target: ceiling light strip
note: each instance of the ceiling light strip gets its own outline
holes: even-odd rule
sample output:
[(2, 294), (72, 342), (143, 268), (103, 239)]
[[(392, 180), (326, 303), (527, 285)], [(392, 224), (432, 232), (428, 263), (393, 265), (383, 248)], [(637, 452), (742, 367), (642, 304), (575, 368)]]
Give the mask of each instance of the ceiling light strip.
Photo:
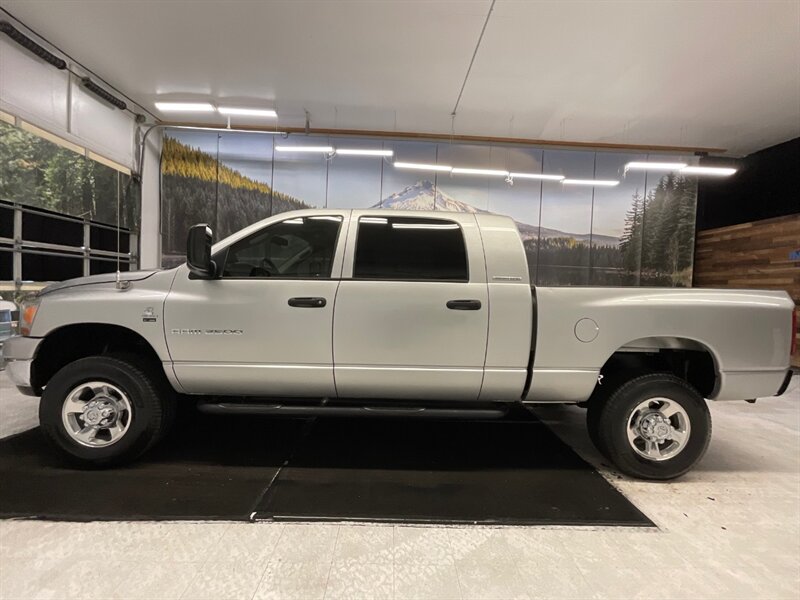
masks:
[(529, 173), (511, 172), (510, 175), (513, 178), (543, 180), (561, 181), (566, 178), (562, 175)]
[(272, 109), (249, 108), (243, 107), (237, 107), (219, 106), (217, 109), (220, 114), (228, 116), (251, 116), (258, 117), (277, 118), (277, 112)]
[(723, 176), (730, 176), (737, 172), (737, 168), (725, 167), (690, 166), (688, 166), (681, 169), (680, 172), (687, 175), (700, 175)]
[(581, 179), (572, 179), (566, 178), (562, 180), (562, 184), (569, 185), (598, 186), (607, 187), (612, 187), (618, 185), (620, 182), (617, 180), (603, 180)]
[(390, 157), (394, 155), (393, 150), (371, 149), (340, 148), (337, 147), (335, 151), (337, 155), (367, 156), (373, 156)]
[(660, 162), (638, 161), (634, 161), (626, 164), (625, 166), (625, 170), (648, 170), (671, 171), (677, 171), (687, 167), (687, 163), (677, 162)]
[(475, 168), (468, 168), (454, 167), (452, 170), (452, 174), (484, 175), (482, 176), (501, 176), (506, 177), (510, 174), (506, 171), (502, 170), (489, 169)]
[(215, 110), (214, 106), (210, 103), (206, 102), (155, 102), (155, 107), (162, 112), (214, 112)]
[(333, 146), (275, 146), (275, 150), (281, 152), (293, 152), (316, 153), (330, 153), (334, 151)]
[(425, 170), (443, 172), (450, 172), (453, 170), (453, 166), (433, 164), (416, 163), (398, 162), (394, 162), (393, 165), (397, 168), (419, 170)]

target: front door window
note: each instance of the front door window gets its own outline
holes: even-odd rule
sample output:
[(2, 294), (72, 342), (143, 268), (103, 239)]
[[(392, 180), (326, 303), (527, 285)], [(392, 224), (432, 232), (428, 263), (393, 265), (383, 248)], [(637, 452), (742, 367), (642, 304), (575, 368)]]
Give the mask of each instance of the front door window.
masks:
[(310, 217), (296, 217), (269, 226), (233, 244), (228, 250), (222, 274), (222, 278), (242, 278), (323, 279), (330, 278), (337, 239), (343, 218), (336, 216), (312, 216)]

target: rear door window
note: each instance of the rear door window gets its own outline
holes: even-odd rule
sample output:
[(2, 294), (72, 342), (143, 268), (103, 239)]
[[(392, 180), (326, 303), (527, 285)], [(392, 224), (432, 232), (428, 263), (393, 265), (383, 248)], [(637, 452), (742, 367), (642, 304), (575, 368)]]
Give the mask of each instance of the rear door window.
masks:
[(353, 277), (357, 279), (458, 281), (465, 282), (469, 280), (467, 256), (463, 233), (459, 224), (442, 218), (386, 217), (363, 217), (359, 219)]

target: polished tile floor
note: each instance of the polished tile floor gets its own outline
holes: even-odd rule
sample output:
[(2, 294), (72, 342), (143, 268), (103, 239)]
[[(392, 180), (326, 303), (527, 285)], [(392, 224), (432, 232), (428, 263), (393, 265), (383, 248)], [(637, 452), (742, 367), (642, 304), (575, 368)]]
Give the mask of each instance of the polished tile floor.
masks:
[[(429, 527), (358, 524), (202, 523), (76, 523), (0, 520), (0, 598), (141, 598), (146, 599), (399, 598), (800, 598), (800, 382), (797, 377), (783, 398), (766, 399), (754, 405), (740, 403), (712, 404), (715, 434), (706, 457), (692, 473), (673, 483), (653, 483), (628, 480), (611, 471), (593, 449), (583, 427), (584, 412), (574, 407), (539, 408), (537, 414), (592, 463), (658, 525), (658, 529), (497, 527)], [(35, 425), (35, 400), (18, 397), (0, 376), (0, 436)]]

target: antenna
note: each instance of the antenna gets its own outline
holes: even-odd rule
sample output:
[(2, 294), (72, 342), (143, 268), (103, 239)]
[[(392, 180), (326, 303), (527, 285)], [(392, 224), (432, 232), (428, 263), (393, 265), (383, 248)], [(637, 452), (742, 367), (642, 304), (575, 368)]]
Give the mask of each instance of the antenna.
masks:
[(121, 290), (120, 260), (120, 218), (121, 198), (120, 200), (121, 192), (119, 182), (119, 172), (117, 175), (117, 199), (116, 222), (116, 254), (117, 252), (116, 261), (116, 288)]
[[(121, 247), (121, 236), (120, 225), (121, 205), (122, 191), (118, 174), (117, 186), (118, 190), (117, 197), (117, 211), (116, 222), (117, 244), (116, 269), (116, 277), (115, 288), (121, 290), (126, 290), (131, 286), (130, 281), (125, 281), (121, 280), (120, 262), (121, 256), (120, 245)], [(131, 186), (134, 180), (133, 173), (128, 180), (124, 190), (124, 194), (127, 200), (129, 196)]]

